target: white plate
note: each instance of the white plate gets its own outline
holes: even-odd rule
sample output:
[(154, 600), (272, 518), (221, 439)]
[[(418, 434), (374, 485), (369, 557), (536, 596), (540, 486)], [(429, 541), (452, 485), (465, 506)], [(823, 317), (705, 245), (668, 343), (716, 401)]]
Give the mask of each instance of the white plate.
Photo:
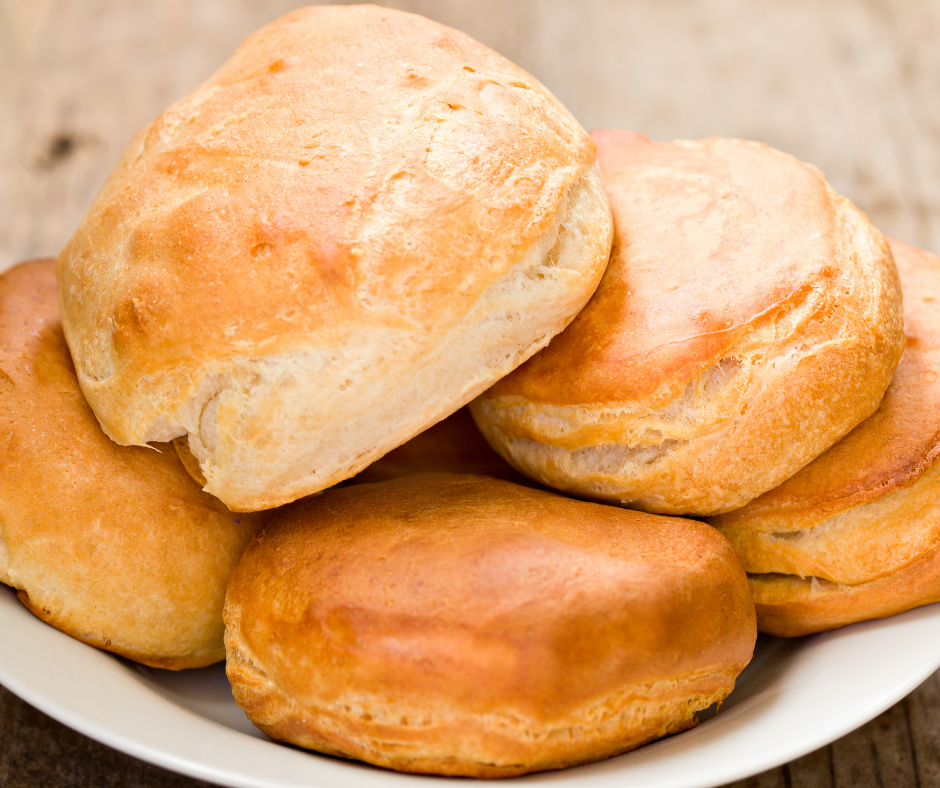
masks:
[[(136, 757), (203, 780), (240, 788), (318, 788), (342, 784), (346, 788), (424, 788), (454, 780), (403, 775), (274, 744), (253, 728), (233, 701), (221, 666), (179, 673), (146, 668), (85, 646), (37, 620), (19, 603), (11, 589), (0, 587), (0, 683), (40, 710), (82, 733)], [(564, 782), (584, 788), (632, 785), (648, 788), (706, 788), (737, 780), (792, 760), (838, 738), (876, 716), (911, 691), (940, 666), (940, 606), (932, 605), (886, 620), (864, 623), (831, 633), (795, 640), (760, 637), (755, 657), (716, 716), (712, 711), (698, 728), (611, 760), (569, 770), (526, 776), (513, 782)]]

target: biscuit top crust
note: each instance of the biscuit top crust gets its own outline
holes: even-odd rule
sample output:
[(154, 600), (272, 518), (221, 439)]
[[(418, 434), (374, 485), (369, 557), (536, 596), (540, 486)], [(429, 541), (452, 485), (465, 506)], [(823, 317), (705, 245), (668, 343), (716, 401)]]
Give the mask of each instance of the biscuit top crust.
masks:
[(487, 398), (518, 395), (543, 404), (575, 405), (645, 398), (673, 383), (682, 385), (717, 360), (761, 316), (801, 300), (810, 288), (841, 288), (842, 266), (849, 261), (835, 195), (818, 169), (760, 143), (716, 138), (697, 141), (654, 142), (634, 132), (602, 130), (593, 132), (614, 218), (615, 238), (610, 262), (600, 285), (586, 308), (550, 345), (488, 391)]
[(543, 719), (634, 683), (667, 681), (698, 672), (740, 670), (750, 658), (754, 642), (753, 610), (743, 571), (728, 543), (715, 531), (697, 522), (625, 511), (478, 476), (419, 473), (389, 482), (336, 489), (294, 504), (251, 543), (230, 584), (227, 599), (228, 638), (256, 661), (272, 683), (300, 703), (380, 691), (395, 697), (435, 696), (480, 713), (507, 708)]
[[(413, 330), (452, 325), (551, 227), (565, 194), (593, 165), (596, 150), (590, 137), (544, 87), (515, 65), (465, 35), (418, 16), (372, 6), (303, 8), (284, 16), (249, 37), (214, 76), (137, 135), (58, 260), (64, 323), (82, 386), (108, 434), (120, 442), (137, 442), (117, 413), (121, 399), (167, 369), (196, 369), (226, 356), (289, 352), (315, 345), (339, 346), (351, 330)], [(159, 398), (186, 399), (176, 391), (160, 391)]]
[(906, 346), (891, 383), (877, 411), (834, 446), (777, 488), (766, 493), (742, 508), (711, 520), (716, 526), (725, 527), (744, 524), (751, 519), (760, 519), (764, 527), (779, 531), (798, 530), (808, 523), (881, 498), (912, 484), (935, 464), (940, 454), (940, 303), (940, 257), (893, 239), (888, 239), (899, 272), (902, 285)]

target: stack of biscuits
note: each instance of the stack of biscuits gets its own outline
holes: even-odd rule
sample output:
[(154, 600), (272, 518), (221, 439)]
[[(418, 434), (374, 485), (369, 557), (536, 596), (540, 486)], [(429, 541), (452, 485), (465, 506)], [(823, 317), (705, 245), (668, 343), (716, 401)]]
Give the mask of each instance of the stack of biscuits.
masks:
[(697, 712), (725, 699), (752, 655), (757, 631), (800, 636), (940, 600), (940, 515), (933, 492), (940, 446), (940, 258), (886, 238), (812, 166), (756, 142), (722, 139), (656, 142), (634, 132), (605, 130), (589, 135), (536, 79), (464, 34), (410, 14), (368, 6), (301, 8), (253, 34), (212, 78), (137, 134), (57, 261), (27, 262), (0, 276), (0, 453), (0, 577), (36, 615), (78, 639), (148, 665), (179, 670), (225, 660), (235, 699), (255, 725), (275, 740), (408, 772), (491, 777), (554, 769), (606, 758), (695, 725)]

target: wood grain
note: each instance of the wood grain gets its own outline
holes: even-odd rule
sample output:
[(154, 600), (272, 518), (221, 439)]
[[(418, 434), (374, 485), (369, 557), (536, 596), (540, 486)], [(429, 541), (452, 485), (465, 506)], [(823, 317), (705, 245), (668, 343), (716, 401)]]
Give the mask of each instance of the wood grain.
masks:
[[(411, 0), (386, 4), (425, 14), (466, 31), (520, 63), (547, 84), (588, 128), (603, 125), (635, 128), (657, 139), (719, 135), (759, 139), (820, 166), (837, 189), (855, 201), (885, 232), (935, 252), (940, 250), (940, 2), (868, 2), (857, 0), (754, 2), (750, 0), (631, 2), (620, 0)], [(294, 6), (283, 0), (165, 0), (160, 4), (132, 1), (1, 0), (0, 11), (0, 101), (6, 121), (0, 126), (0, 207), (6, 220), (0, 226), (0, 271), (20, 259), (58, 252), (135, 130), (204, 80), (250, 31)]]
[(65, 786), (104, 788), (132, 786), (136, 788), (201, 788), (209, 784), (166, 771), (113, 750), (59, 724), (0, 687), (0, 786), (7, 788), (57, 788)]
[[(631, 127), (658, 139), (718, 135), (760, 139), (821, 167), (837, 190), (854, 200), (886, 233), (940, 253), (940, 0), (712, 0), (400, 0), (384, 4), (424, 14), (469, 33), (529, 69), (566, 103), (585, 126)], [(135, 130), (204, 80), (250, 31), (297, 5), (285, 0), (85, 0), (0, 0), (0, 271), (22, 259), (58, 252)], [(735, 785), (838, 788), (940, 785), (940, 680), (936, 674), (912, 695), (860, 730), (801, 759)], [(0, 688), (0, 786), (7, 788), (133, 786), (161, 788), (204, 785), (119, 754), (59, 725)]]

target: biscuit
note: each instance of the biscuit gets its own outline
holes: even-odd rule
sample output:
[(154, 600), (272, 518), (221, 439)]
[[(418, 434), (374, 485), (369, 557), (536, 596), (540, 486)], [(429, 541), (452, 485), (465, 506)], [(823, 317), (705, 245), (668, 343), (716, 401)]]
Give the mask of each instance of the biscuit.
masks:
[(192, 482), (168, 443), (149, 448), (121, 447), (103, 434), (79, 387), (61, 329), (54, 259), (21, 264), (0, 275), (0, 548), (0, 582), (15, 587), (22, 602), (41, 619), (84, 642), (155, 667), (177, 669), (203, 666), (224, 659), (222, 609), (227, 581), (245, 545), (267, 516), (255, 514), (236, 515)]
[(704, 515), (730, 511), (776, 486), (830, 446), (876, 409), (903, 350), (901, 295), (888, 243), (857, 208), (834, 192), (817, 169), (759, 143), (721, 139), (656, 143), (630, 132), (602, 131), (594, 134), (614, 216), (615, 240), (610, 264), (590, 304), (550, 346), (481, 395), (470, 407), (487, 440), (514, 466), (543, 483), (569, 493), (659, 513)]
[(64, 326), (82, 389), (109, 437), (126, 446), (186, 437), (210, 492), (238, 512), (270, 508), (336, 484), (459, 408), (542, 347), (576, 315), (595, 289), (606, 265), (613, 230), (591, 138), (555, 98), (530, 75), (465, 35), (415, 15), (373, 6), (300, 8), (251, 35), (214, 76), (137, 135), (58, 259)]
[(232, 578), (225, 604), (227, 671), (236, 700), (252, 722), (273, 739), (402, 771), (483, 777), (501, 777), (569, 766), (615, 755), (695, 724), (695, 713), (726, 697), (752, 654), (756, 636), (753, 606), (744, 572), (727, 543), (715, 530), (694, 521), (630, 512), (479, 476), (419, 473), (391, 481), (337, 488), (293, 505), (252, 541)]

